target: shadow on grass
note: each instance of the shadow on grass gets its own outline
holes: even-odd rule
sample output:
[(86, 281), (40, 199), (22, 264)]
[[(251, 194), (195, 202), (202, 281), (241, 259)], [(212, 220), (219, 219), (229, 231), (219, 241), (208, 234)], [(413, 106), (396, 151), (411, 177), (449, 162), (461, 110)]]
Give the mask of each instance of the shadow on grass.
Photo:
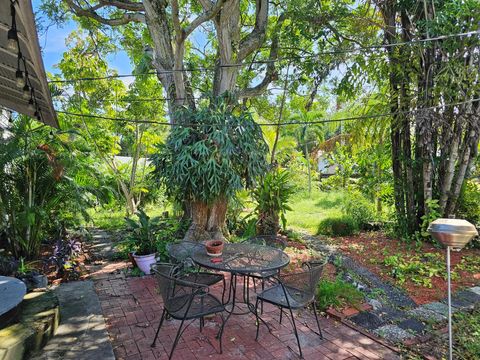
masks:
[(329, 209), (340, 208), (342, 205), (345, 199), (345, 193), (344, 193), (340, 191), (334, 191), (336, 192), (332, 192), (320, 193), (316, 200), (315, 205), (317, 207), (321, 209), (327, 210)]

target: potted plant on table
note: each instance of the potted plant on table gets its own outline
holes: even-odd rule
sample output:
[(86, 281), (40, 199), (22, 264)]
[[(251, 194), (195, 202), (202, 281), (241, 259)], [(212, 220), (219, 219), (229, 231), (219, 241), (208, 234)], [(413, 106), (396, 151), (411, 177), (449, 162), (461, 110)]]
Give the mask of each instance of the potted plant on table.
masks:
[(158, 216), (151, 219), (143, 210), (139, 210), (136, 214), (138, 218), (138, 221), (128, 218), (125, 219), (127, 223), (129, 234), (127, 237), (127, 241), (131, 241), (134, 245), (135, 250), (132, 254), (139, 269), (146, 274), (150, 274), (150, 266), (156, 262), (156, 238), (154, 232), (155, 227), (159, 220)]

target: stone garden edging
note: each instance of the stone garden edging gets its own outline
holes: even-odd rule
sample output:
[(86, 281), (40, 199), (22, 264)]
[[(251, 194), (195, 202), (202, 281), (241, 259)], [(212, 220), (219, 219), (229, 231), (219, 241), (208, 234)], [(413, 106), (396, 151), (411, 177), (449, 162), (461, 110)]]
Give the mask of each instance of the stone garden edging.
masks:
[[(368, 269), (360, 265), (354, 260), (338, 251), (334, 246), (321, 243), (317, 237), (304, 234), (303, 238), (313, 250), (329, 254), (329, 262), (333, 264), (338, 268), (343, 269), (343, 278), (365, 294), (372, 309), (365, 310), (351, 316), (347, 316), (341, 321), (348, 322), (392, 343), (397, 344), (404, 344), (414, 343), (425, 337), (424, 331), (427, 329), (427, 325), (446, 320), (448, 312), (447, 299), (418, 306), (405, 292), (390, 284), (386, 283)], [(453, 312), (472, 309), (476, 303), (480, 303), (480, 285), (456, 292), (452, 297)]]

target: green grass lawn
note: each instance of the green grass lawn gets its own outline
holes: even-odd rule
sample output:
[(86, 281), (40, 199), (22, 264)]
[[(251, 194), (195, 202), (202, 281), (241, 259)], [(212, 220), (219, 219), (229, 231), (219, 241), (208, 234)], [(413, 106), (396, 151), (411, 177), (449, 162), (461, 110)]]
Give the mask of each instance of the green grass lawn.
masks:
[(327, 217), (334, 216), (338, 216), (342, 214), (341, 209), (343, 202), (346, 197), (346, 193), (338, 191), (324, 192), (317, 190), (312, 190), (311, 196), (307, 193), (303, 193), (295, 195), (290, 202), (290, 207), (293, 209), (287, 213), (287, 227), (299, 231), (306, 231), (312, 234), (316, 234), (320, 221)]
[[(314, 189), (310, 195), (306, 192), (294, 195), (289, 203), (292, 210), (287, 213), (287, 227), (297, 231), (306, 231), (311, 234), (316, 234), (320, 221), (327, 217), (341, 215), (341, 209), (343, 201), (346, 197), (346, 193), (341, 191), (322, 192)], [(115, 230), (123, 228), (124, 225), (125, 209), (108, 209), (98, 208), (89, 210), (92, 220), (88, 225), (92, 225), (107, 230)], [(161, 215), (165, 211), (172, 211), (171, 206), (153, 205), (151, 204), (146, 206), (145, 212), (152, 217)]]
[[(124, 228), (125, 222), (125, 218), (126, 214), (125, 209), (112, 209), (99, 208), (95, 209), (90, 209), (89, 212), (92, 219), (88, 225), (90, 226), (92, 225), (99, 228), (106, 230), (118, 230)], [(171, 206), (169, 205), (165, 206), (153, 204), (148, 204), (144, 210), (151, 217), (160, 216), (163, 212), (167, 211), (171, 212)]]

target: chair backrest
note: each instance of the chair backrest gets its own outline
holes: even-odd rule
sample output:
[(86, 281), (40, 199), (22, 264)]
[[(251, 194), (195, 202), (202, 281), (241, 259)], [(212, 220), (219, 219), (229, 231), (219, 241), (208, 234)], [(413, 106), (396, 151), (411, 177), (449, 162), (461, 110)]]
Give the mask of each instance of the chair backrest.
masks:
[(192, 258), (193, 253), (204, 248), (204, 245), (200, 243), (187, 241), (182, 241), (178, 242), (175, 242), (167, 244), (166, 248), (170, 258), (178, 263), (183, 263), (188, 261)]
[(165, 308), (171, 313), (173, 313), (186, 306), (196, 291), (204, 286), (200, 284), (197, 284), (182, 280), (176, 277), (179, 272), (179, 267), (173, 264), (167, 263), (158, 263), (153, 265), (152, 266), (152, 272), (156, 278), (158, 286), (158, 290), (164, 303)]
[(273, 235), (259, 235), (245, 240), (244, 242), (252, 243), (253, 244), (264, 245), (274, 247), (282, 250), (286, 248), (288, 244), (286, 240), (279, 236)]
[(325, 265), (328, 261), (323, 261), (321, 262), (309, 262), (305, 263), (301, 270), (289, 273), (282, 273), (280, 276), (282, 283), (286, 286), (291, 288), (300, 290), (301, 292), (310, 296), (316, 296), (317, 287), (319, 282)]

